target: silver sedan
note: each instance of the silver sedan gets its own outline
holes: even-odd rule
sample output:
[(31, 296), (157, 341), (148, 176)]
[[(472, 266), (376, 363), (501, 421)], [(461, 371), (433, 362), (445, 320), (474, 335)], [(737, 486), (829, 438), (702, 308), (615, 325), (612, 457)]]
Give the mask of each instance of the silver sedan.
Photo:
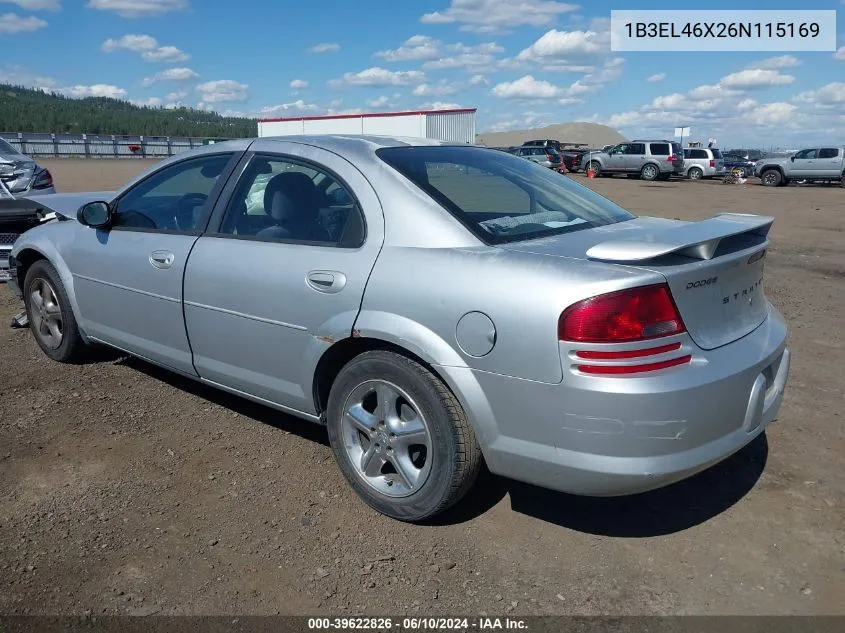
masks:
[(205, 383), (326, 426), (340, 470), (357, 493), (376, 510), (403, 520), (421, 520), (447, 509), (470, 489), (483, 460), (491, 472), (558, 490), (587, 495), (623, 495), (667, 485), (719, 462), (761, 434), (779, 410), (789, 369), (786, 325), (763, 294), (763, 272), (772, 218), (728, 213), (695, 223), (635, 216), (594, 192), (533, 163), (492, 149), (386, 137), (325, 136), (256, 139), (215, 144), (162, 161), (115, 193), (59, 194), (38, 199), (59, 218), (28, 231), (16, 242), (12, 255), (12, 284), (24, 298), (35, 341), (48, 356), (60, 362), (81, 362), (92, 345), (107, 345)]

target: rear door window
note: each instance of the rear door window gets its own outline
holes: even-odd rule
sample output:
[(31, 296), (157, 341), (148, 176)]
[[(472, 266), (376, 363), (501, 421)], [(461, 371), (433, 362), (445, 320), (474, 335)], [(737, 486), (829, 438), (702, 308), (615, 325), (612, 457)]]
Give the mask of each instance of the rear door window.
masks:
[(819, 158), (836, 158), (839, 154), (839, 150), (836, 148), (823, 148), (819, 150)]
[(667, 143), (650, 143), (650, 151), (651, 155), (656, 156), (669, 156), (671, 152), (670, 151), (670, 145)]
[(691, 149), (690, 152), (690, 158), (697, 159), (707, 159), (708, 157), (706, 150), (696, 149)]

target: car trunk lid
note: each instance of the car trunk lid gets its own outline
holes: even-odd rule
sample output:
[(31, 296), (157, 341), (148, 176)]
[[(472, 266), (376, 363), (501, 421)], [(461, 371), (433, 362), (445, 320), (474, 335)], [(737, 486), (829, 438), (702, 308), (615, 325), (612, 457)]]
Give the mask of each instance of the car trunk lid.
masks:
[(763, 275), (769, 230), (774, 218), (740, 214), (722, 214), (699, 222), (684, 222), (651, 218), (639, 218), (599, 228), (574, 232), (543, 239), (507, 244), (504, 248), (545, 255), (586, 259), (649, 270), (662, 274), (667, 281), (678, 309), (692, 339), (703, 349), (713, 349), (729, 343), (751, 332), (765, 320), (768, 310), (763, 291)]

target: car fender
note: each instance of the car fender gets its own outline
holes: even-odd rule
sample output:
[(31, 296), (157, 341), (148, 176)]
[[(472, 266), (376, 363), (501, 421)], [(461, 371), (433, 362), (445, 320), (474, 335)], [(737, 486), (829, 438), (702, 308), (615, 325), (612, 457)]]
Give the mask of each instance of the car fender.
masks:
[[(85, 342), (90, 342), (84, 330), (84, 324), (75, 293), (73, 276), (71, 272), (56, 246), (55, 242), (44, 235), (39, 227), (22, 234), (15, 243), (10, 255), (16, 259), (23, 251), (33, 251), (45, 259), (55, 268), (66, 291), (74, 316), (79, 328), (81, 336)], [(24, 279), (19, 278), (18, 283), (22, 293), (24, 292)]]
[(492, 409), (473, 371), (450, 343), (424, 325), (394, 313), (368, 310), (363, 310), (356, 321), (352, 336), (382, 340), (395, 345), (415, 355), (431, 366), (457, 397), (474, 429), (478, 440), (483, 450), (498, 437), (498, 428)]

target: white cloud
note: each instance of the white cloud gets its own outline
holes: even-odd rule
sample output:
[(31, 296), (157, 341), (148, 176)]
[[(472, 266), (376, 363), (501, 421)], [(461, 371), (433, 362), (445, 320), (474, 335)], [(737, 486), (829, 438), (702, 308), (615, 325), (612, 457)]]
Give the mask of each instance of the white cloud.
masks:
[(307, 88), (309, 86), (309, 82), (305, 80), (299, 79), (295, 79), (290, 82), (289, 86), (295, 90)]
[(796, 101), (824, 106), (829, 106), (835, 104), (841, 104), (845, 103), (845, 83), (839, 82), (834, 82), (825, 85), (814, 91), (808, 91), (802, 92), (794, 97)]
[(342, 78), (330, 80), (329, 85), (334, 87), (338, 87), (346, 85), (353, 86), (402, 86), (419, 84), (425, 82), (425, 74), (420, 71), (392, 71), (379, 67), (372, 67), (356, 73), (349, 72), (344, 74)]
[(606, 53), (610, 51), (610, 41), (608, 32), (587, 31), (559, 31), (554, 29), (547, 32), (529, 47), (521, 51), (515, 58), (517, 62), (549, 63), (575, 59), (582, 59), (587, 56)]
[(340, 50), (340, 45), (336, 43), (319, 43), (309, 48), (308, 51), (314, 53), (321, 53), (336, 52)]
[(25, 10), (34, 11), (44, 10), (51, 11), (59, 11), (61, 7), (60, 4), (60, 0), (0, 0), (0, 3), (9, 3), (14, 4)]
[(646, 81), (651, 82), (659, 82), (663, 81), (666, 77), (666, 73), (657, 73), (650, 76), (646, 79)]
[(795, 105), (783, 102), (777, 102), (761, 105), (752, 110), (749, 115), (749, 120), (756, 125), (767, 126), (779, 125), (791, 122), (793, 122), (795, 112), (797, 108)]
[(376, 108), (383, 107), (389, 103), (389, 99), (385, 94), (375, 99), (367, 100), (367, 104), (369, 107)]
[(124, 49), (136, 52), (142, 52), (154, 50), (158, 47), (158, 43), (156, 39), (150, 35), (140, 34), (128, 34), (118, 39), (109, 38), (101, 44), (101, 49), (105, 52), (112, 52), (119, 49)]
[(435, 101), (435, 102), (425, 103), (420, 104), (418, 107), (421, 110), (450, 110), (461, 109), (461, 104), (454, 103)]
[(781, 55), (754, 62), (748, 65), (748, 68), (752, 69), (775, 70), (783, 68), (795, 67), (801, 65), (801, 61), (793, 55)]
[(432, 59), (437, 57), (441, 54), (442, 44), (441, 42), (431, 37), (422, 35), (414, 35), (406, 40), (399, 48), (390, 50), (382, 50), (375, 53), (375, 56), (391, 62), (398, 61), (410, 61)]
[(438, 70), (461, 68), (473, 71), (487, 71), (493, 67), (496, 61), (496, 54), (502, 52), (503, 48), (494, 42), (487, 42), (476, 45), (467, 45), (460, 43), (445, 45), (437, 41), (439, 47), (437, 55), (433, 55), (423, 63), (423, 69)]
[(447, 9), (424, 14), (420, 19), (421, 23), (434, 24), (459, 23), (461, 30), (484, 33), (503, 32), (524, 25), (539, 27), (552, 23), (559, 15), (576, 11), (580, 8), (576, 5), (550, 0), (453, 0)]
[(471, 77), (469, 81), (469, 85), (474, 85), (487, 84), (488, 80), (485, 76), (480, 74), (476, 74)]
[(835, 60), (841, 61), (845, 61), (845, 46), (842, 46), (835, 52), (833, 56)]
[(246, 101), (249, 96), (249, 86), (233, 80), (217, 80), (203, 83), (197, 86), (196, 90), (201, 93), (201, 99), (202, 103), (239, 102)]
[(115, 12), (122, 17), (131, 18), (155, 16), (174, 11), (183, 10), (187, 8), (188, 4), (187, 0), (89, 0), (86, 6), (95, 9)]
[(546, 124), (550, 115), (546, 113), (529, 112), (524, 113), (520, 118), (505, 119), (494, 122), (489, 129), (490, 132), (501, 132), (519, 129), (526, 129), (534, 127), (539, 127)]
[(767, 88), (768, 87), (788, 85), (796, 81), (794, 76), (782, 74), (776, 70), (754, 69), (749, 69), (727, 75), (720, 80), (720, 85), (726, 88), (742, 90)]
[(739, 110), (744, 111), (749, 110), (757, 106), (758, 102), (754, 99), (749, 98), (745, 98), (737, 103), (736, 108)]
[(179, 67), (170, 68), (151, 77), (148, 77), (142, 80), (142, 85), (147, 87), (159, 81), (187, 81), (195, 78), (199, 76), (195, 71), (189, 68)]
[(166, 95), (166, 99), (169, 101), (180, 101), (186, 98), (190, 94), (186, 91), (183, 90), (171, 92)]
[(705, 84), (692, 89), (688, 94), (691, 100), (696, 101), (722, 98), (739, 94), (740, 91), (727, 89), (722, 84)]
[(96, 84), (92, 85), (77, 85), (59, 89), (58, 91), (68, 96), (76, 98), (93, 97), (105, 97), (117, 99), (124, 98), (127, 94), (126, 90), (113, 85), (105, 84)]
[(145, 61), (154, 62), (176, 63), (177, 62), (187, 61), (191, 56), (174, 46), (163, 46), (151, 51), (146, 51), (142, 53), (142, 57)]
[(687, 96), (679, 93), (674, 93), (664, 96), (659, 96), (653, 99), (650, 107), (657, 109), (673, 109), (679, 107), (688, 101)]
[(416, 96), (430, 97), (435, 96), (444, 96), (453, 94), (459, 91), (459, 87), (456, 83), (450, 82), (444, 80), (435, 85), (425, 84), (421, 84), (414, 89), (412, 94)]
[(17, 14), (10, 13), (0, 14), (0, 34), (14, 34), (24, 32), (30, 32), (38, 30), (47, 26), (47, 22), (34, 16), (23, 17)]
[(188, 60), (190, 56), (175, 46), (160, 46), (155, 38), (149, 35), (141, 34), (129, 34), (117, 39), (109, 38), (101, 45), (101, 49), (107, 53), (122, 49), (140, 53), (145, 61), (174, 63)]
[(501, 98), (526, 98), (530, 99), (535, 98), (548, 99), (558, 97), (564, 93), (563, 89), (545, 80), (538, 80), (529, 74), (521, 78), (511, 82), (503, 82), (496, 85), (492, 90), (492, 94)]
[(293, 102), (270, 106), (263, 107), (256, 113), (258, 117), (270, 117), (276, 115), (290, 115), (300, 113), (313, 113), (321, 109), (316, 104), (308, 103), (300, 99)]

